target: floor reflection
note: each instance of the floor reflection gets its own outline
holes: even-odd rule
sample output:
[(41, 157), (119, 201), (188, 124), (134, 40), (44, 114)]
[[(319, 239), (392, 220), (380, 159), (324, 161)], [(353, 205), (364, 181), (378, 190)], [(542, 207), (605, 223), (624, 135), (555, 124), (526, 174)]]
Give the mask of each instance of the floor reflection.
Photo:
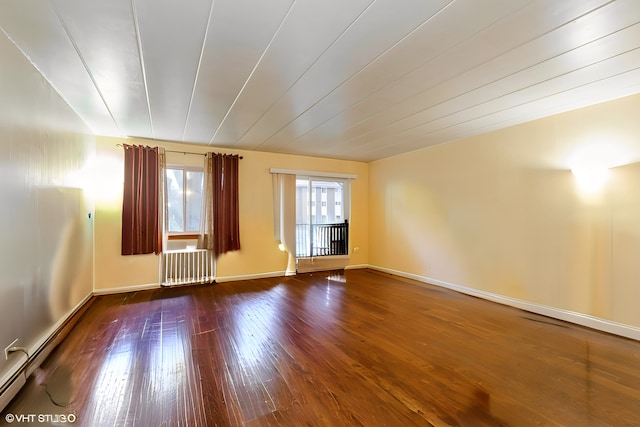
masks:
[(122, 406), (132, 401), (131, 381), (131, 372), (135, 362), (134, 346), (135, 340), (128, 339), (125, 331), (121, 331), (103, 359), (101, 368), (92, 389), (92, 395), (88, 407), (88, 413), (83, 414), (83, 419), (89, 420), (92, 425), (104, 425), (108, 423), (113, 423), (114, 410), (119, 410)]
[(188, 296), (171, 299), (161, 299), (142, 304), (127, 305), (127, 310), (137, 313), (133, 318), (116, 323), (117, 332), (106, 352), (91, 393), (86, 412), (82, 414), (82, 422), (92, 426), (141, 424), (146, 425), (188, 425), (189, 420), (202, 420), (202, 395), (199, 383), (192, 380), (198, 376), (191, 349), (192, 326), (184, 317), (193, 309)]
[[(44, 393), (46, 383), (55, 401), (64, 404), (71, 394), (71, 403), (56, 413), (77, 411), (79, 426), (151, 425), (155, 426), (238, 425), (440, 425), (477, 426), (576, 425), (640, 425), (640, 347), (639, 343), (448, 291), (369, 271), (350, 271), (343, 275), (319, 274), (145, 292), (100, 298), (43, 367), (41, 382), (27, 386), (8, 410), (23, 414), (55, 404)], [(68, 374), (72, 382), (59, 381)]]

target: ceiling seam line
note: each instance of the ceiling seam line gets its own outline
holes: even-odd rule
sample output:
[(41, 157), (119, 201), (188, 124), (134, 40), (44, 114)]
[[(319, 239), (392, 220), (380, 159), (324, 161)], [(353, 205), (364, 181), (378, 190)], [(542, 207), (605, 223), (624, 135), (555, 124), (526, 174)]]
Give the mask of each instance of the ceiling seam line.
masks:
[[(607, 6), (616, 0), (611, 0), (606, 3), (592, 9), (562, 24), (556, 26), (540, 35), (530, 39), (497, 56), (495, 56), (480, 64), (463, 71), (447, 80), (441, 82), (436, 85), (423, 90), (416, 94), (413, 94), (407, 98), (396, 102), (390, 107), (397, 107), (408, 100), (425, 94), (433, 89), (461, 76), (466, 73), (479, 67), (480, 66), (504, 56), (508, 53), (528, 44), (540, 38), (569, 25), (573, 22)], [(556, 55), (507, 75), (500, 79), (486, 83), (480, 87), (486, 86), (535, 66), (552, 59), (612, 35), (636, 24), (631, 24), (624, 28), (616, 30), (604, 36), (599, 37), (589, 42)], [(393, 82), (381, 88), (337, 114), (336, 114), (308, 131), (297, 137), (294, 141), (298, 140), (308, 133), (313, 131), (334, 118), (355, 106), (359, 105), (367, 99), (390, 86)], [(351, 129), (356, 126), (369, 120), (387, 110), (385, 110), (371, 114), (357, 122)], [(423, 109), (406, 115), (399, 119), (395, 120), (387, 125), (385, 127), (427, 110)], [(441, 55), (439, 55), (424, 63), (420, 67), (432, 62)], [(479, 88), (474, 88), (456, 96), (462, 96)], [(366, 132), (367, 134), (383, 128), (377, 128)], [(466, 41), (479, 32), (477, 32), (463, 41)], [(402, 77), (410, 73), (405, 73)], [(352, 138), (346, 141), (354, 140)], [(454, 47), (460, 44), (459, 42)]]
[(263, 59), (268, 51), (290, 15), (296, 3), (296, 0), (294, 0), (289, 7), (278, 27), (271, 38), (271, 39), (258, 59), (256, 63), (233, 101), (207, 144), (211, 145), (229, 115), (235, 106), (240, 97), (243, 93), (249, 82), (262, 62)]
[[(287, 88), (254, 122), (240, 137), (239, 140), (240, 140), (265, 116), (290, 90), (320, 59), (328, 50), (338, 42), (355, 23), (359, 21), (364, 14), (374, 5), (377, 0), (373, 0), (364, 10), (360, 12), (342, 32), (332, 41), (300, 75), (300, 76), (293, 81)], [(262, 144), (261, 144), (254, 148), (259, 148)]]
[(196, 87), (198, 82), (201, 67), (209, 32), (212, 22), (213, 13), (214, 7), (216, 0), (211, 0), (208, 20), (203, 39), (200, 54), (196, 71), (190, 99), (182, 134), (181, 141), (184, 142), (188, 124), (196, 91)]
[[(433, 87), (426, 89), (403, 100), (393, 103), (392, 108), (410, 99), (423, 94), (442, 84), (459, 77), (483, 64), (496, 59), (514, 50), (570, 24), (574, 21), (590, 14), (610, 4), (616, 0), (611, 0), (606, 3), (592, 9), (564, 23), (553, 28), (534, 38), (530, 39), (499, 55), (489, 59), (483, 63), (463, 71), (448, 80), (444, 81)], [(348, 108), (324, 121), (308, 131), (297, 137), (296, 136), (295, 142), (306, 134), (314, 130), (340, 114), (357, 105), (388, 87), (399, 79), (397, 79), (382, 87)], [(413, 72), (429, 63), (434, 61), (439, 57), (451, 49), (447, 50), (427, 61), (418, 67), (411, 71)], [(468, 37), (459, 43), (452, 47), (453, 48), (470, 39), (477, 34), (488, 29), (486, 27), (481, 30)], [(372, 118), (381, 112), (377, 112), (366, 117), (360, 120), (356, 125)], [(523, 10), (526, 6), (523, 7), (506, 16), (510, 16)], [(416, 114), (425, 110), (421, 110), (410, 115)], [(403, 78), (411, 72), (402, 75)]]
[(89, 77), (103, 104), (120, 135), (123, 135), (122, 131), (119, 126), (104, 96), (97, 83), (93, 74), (89, 68), (79, 48), (72, 37), (68, 27), (57, 8), (53, 0), (51, 4), (54, 12), (63, 29), (68, 40), (69, 40)]
[[(357, 106), (362, 104), (367, 100), (391, 86), (403, 78), (430, 63), (434, 62), (441, 56), (471, 39), (478, 34), (484, 31), (496, 22), (492, 23), (475, 32), (449, 48), (443, 51), (393, 80), (353, 104), (333, 115), (307, 131), (296, 137), (293, 141), (297, 141), (309, 133), (315, 130), (336, 117)], [(388, 111), (386, 109), (369, 115), (359, 120), (353, 125), (350, 129), (365, 122), (383, 111)], [(425, 89), (414, 96), (420, 95), (434, 88), (447, 82), (448, 80), (439, 83), (435, 86)], [(450, 79), (456, 78), (478, 67), (473, 65), (473, 67), (463, 71)], [(392, 103), (391, 107), (395, 107), (411, 98), (405, 98), (405, 99)], [(510, 16), (522, 9), (519, 9), (506, 16)], [(496, 59), (498, 57), (494, 57), (483, 63)], [(528, 40), (525, 44), (532, 40)]]
[(371, 65), (376, 62), (417, 31), (453, 4), (454, 0), (450, 0), (447, 4), (442, 7), (432, 14), (426, 19), (382, 52), (350, 75), (339, 84), (319, 99), (313, 103), (295, 117), (272, 134), (259, 145), (255, 148), (258, 148), (265, 144), (278, 133), (287, 127), (301, 116), (314, 107), (323, 100), (357, 76)]
[[(409, 131), (428, 124), (483, 105), (484, 104), (495, 101), (523, 90), (530, 89), (541, 84), (569, 75), (575, 72), (595, 66), (601, 63), (637, 50), (640, 48), (633, 48), (582, 66), (530, 84), (512, 91), (495, 96), (491, 98), (456, 111), (442, 115), (419, 124), (403, 130), (402, 132)], [(384, 131), (390, 127), (410, 118), (438, 107), (446, 103), (469, 94), (504, 79), (502, 78), (488, 83), (423, 109), (403, 116), (384, 125), (360, 134), (357, 138), (361, 138), (371, 133)], [(598, 38), (577, 48), (571, 49), (559, 55), (557, 55), (510, 74), (503, 78), (506, 78), (529, 69), (577, 49), (588, 45), (618, 32), (618, 30), (606, 36)], [(343, 142), (353, 141), (355, 138), (351, 138)], [(382, 139), (380, 137), (375, 140)]]
[[(337, 113), (295, 138), (296, 141), (343, 113), (356, 106), (360, 105), (368, 99), (384, 90), (403, 78), (428, 64), (433, 62), (446, 53), (466, 42), (495, 24), (495, 20), (488, 25), (478, 30), (449, 48), (441, 52), (409, 71), (396, 78), (348, 107)], [(357, 125), (380, 113), (381, 112), (377, 112), (366, 117), (358, 121), (355, 125)], [(456, 78), (478, 66), (474, 66), (471, 68), (463, 71), (450, 79)], [(505, 16), (506, 17), (511, 16), (525, 8), (525, 5), (523, 7)], [(434, 17), (452, 4), (450, 2), (433, 16)], [(406, 101), (406, 99), (393, 103), (392, 106), (396, 106), (401, 103)], [(421, 94), (433, 88), (428, 88), (418, 93)], [(532, 42), (529, 40), (517, 47), (519, 47), (527, 43)], [(446, 83), (446, 81), (437, 84), (440, 85)], [(498, 58), (494, 57), (485, 62)], [(505, 18), (501, 18), (499, 21)]]
[(24, 57), (29, 63), (44, 79), (47, 83), (58, 95), (64, 102), (78, 117), (83, 123), (94, 135), (99, 134), (95, 130), (83, 117), (56, 86), (49, 80), (43, 72), (38, 66), (16, 42), (7, 32), (0, 24), (0, 30), (7, 38), (11, 43)]
[(144, 62), (144, 57), (142, 47), (142, 43), (139, 25), (139, 21), (136, 7), (135, 6), (135, 0), (130, 0), (130, 5), (133, 18), (133, 22), (136, 38), (136, 42), (138, 50), (139, 63), (143, 80), (148, 114), (151, 133), (151, 137), (155, 140), (155, 133), (153, 121), (153, 117), (151, 111), (148, 82), (147, 80), (146, 69)]
[[(514, 108), (521, 107), (529, 103), (542, 101), (544, 99), (584, 88), (594, 84), (600, 83), (606, 80), (617, 77), (640, 70), (640, 67), (636, 67), (629, 70), (612, 75), (600, 78), (600, 79), (577, 85), (568, 89), (564, 89), (545, 96), (534, 99), (504, 108), (469, 119), (461, 121), (455, 124), (449, 125), (425, 134), (423, 135), (430, 135), (439, 132), (477, 120), (484, 118), (510, 110)], [(397, 135), (401, 135), (411, 131), (413, 131), (429, 123), (429, 122), (410, 127), (398, 133)], [(385, 137), (377, 138), (362, 145), (359, 148), (365, 147)], [(383, 149), (391, 146), (391, 144), (380, 148)], [(397, 143), (401, 144), (402, 142)]]
[[(463, 109), (450, 113), (445, 114), (438, 117), (422, 123), (420, 126), (428, 124), (454, 115), (463, 112), (479, 107), (487, 103), (496, 101), (508, 96), (513, 95), (519, 92), (530, 89), (542, 84), (550, 82), (556, 79), (568, 76), (572, 74), (589, 68), (613, 59), (639, 50), (640, 47), (636, 48), (630, 49), (591, 63), (556, 75), (516, 89), (488, 99), (484, 101), (467, 106)], [(472, 90), (441, 103), (437, 104), (429, 108), (407, 116), (401, 120), (411, 117), (417, 114), (419, 114), (450, 101), (474, 91)], [(600, 78), (598, 81), (611, 77), (615, 77), (616, 75)], [(481, 86), (475, 90), (483, 88), (485, 86)], [(399, 121), (396, 121), (389, 124), (397, 123)]]
[[(503, 128), (505, 126), (511, 126), (520, 124), (531, 121), (530, 119), (514, 118), (509, 118), (490, 123), (481, 127), (483, 133)], [(512, 108), (503, 108), (503, 109), (477, 117), (470, 119), (436, 130), (423, 134), (429, 136), (443, 132), (450, 131), (458, 126), (462, 126), (479, 119), (482, 119), (502, 113)], [(640, 70), (640, 67), (616, 75), (600, 79), (594, 82), (590, 82), (570, 89), (557, 92), (549, 96), (555, 96), (576, 90), (582, 89), (592, 84), (602, 83), (603, 81), (636, 71)], [(392, 144), (388, 144), (377, 149), (376, 152), (383, 151), (397, 145), (415, 144), (416, 140), (416, 136), (397, 143)], [(463, 131), (463, 135), (455, 134), (454, 139), (464, 138), (474, 134), (474, 130), (468, 131)], [(559, 111), (553, 110), (553, 114), (560, 114), (568, 110), (564, 108)], [(547, 117), (546, 113), (532, 120), (538, 120)], [(530, 102), (539, 102), (545, 97), (536, 99)], [(521, 103), (514, 107), (522, 107), (527, 103)], [(594, 101), (591, 101), (589, 105), (593, 105)], [(617, 96), (614, 99), (621, 97)], [(368, 142), (365, 146), (370, 144)], [(601, 101), (595, 101), (596, 103)]]

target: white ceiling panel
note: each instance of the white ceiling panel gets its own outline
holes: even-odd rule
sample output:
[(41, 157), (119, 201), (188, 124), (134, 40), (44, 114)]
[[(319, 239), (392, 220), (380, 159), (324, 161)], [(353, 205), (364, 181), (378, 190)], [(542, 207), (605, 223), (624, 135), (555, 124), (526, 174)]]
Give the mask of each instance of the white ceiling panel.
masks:
[[(469, 93), (453, 102), (441, 104), (437, 108), (431, 109), (429, 118), (415, 116), (409, 121), (404, 123), (404, 127), (418, 132), (445, 127), (490, 113), (510, 109), (514, 107), (548, 97), (587, 84), (605, 79), (623, 72), (630, 71), (640, 67), (640, 49), (633, 50), (613, 56), (573, 70), (554, 69), (552, 64), (546, 63), (536, 69), (520, 74), (526, 74), (532, 77), (532, 83), (524, 88), (502, 81), (498, 84)], [(521, 85), (527, 78), (517, 75), (518, 81)], [(466, 107), (461, 109), (460, 102), (464, 102)], [(534, 82), (540, 76), (545, 77), (550, 76)], [(499, 97), (495, 94), (504, 94)]]
[(360, 0), (345, 2), (341, 0), (328, 0), (320, 2), (310, 1), (296, 2), (282, 26), (279, 30), (247, 85), (243, 89), (232, 108), (212, 139), (213, 144), (234, 144), (275, 104), (284, 96), (287, 92), (341, 35), (371, 4), (373, 0)]
[(186, 2), (173, 0), (134, 0), (133, 5), (140, 36), (140, 42), (152, 122), (152, 138), (180, 141), (183, 136), (192, 95), (208, 25), (213, 0), (191, 0)]
[[(556, 2), (550, 6), (545, 2), (534, 2), (477, 33), (445, 52), (434, 60), (429, 60), (421, 67), (355, 105), (343, 114), (348, 116), (346, 120), (340, 116), (333, 118), (299, 139), (298, 144), (311, 144), (321, 138), (325, 128), (332, 128), (337, 123), (354, 123), (353, 129), (344, 129), (330, 140), (323, 140), (324, 144), (339, 145), (354, 138), (366, 143), (372, 137), (369, 133), (386, 125), (393, 125), (422, 111), (517, 72), (575, 47), (580, 41), (575, 35), (579, 30), (575, 23), (575, 13), (583, 14), (594, 9), (596, 14), (603, 1), (586, 2), (579, 0), (573, 0), (574, 7), (580, 7), (572, 13), (567, 7), (570, 2)], [(547, 14), (551, 16), (535, 23), (531, 17), (539, 17)], [(593, 19), (581, 24), (581, 28), (593, 26)], [(569, 38), (573, 38), (572, 43), (562, 43)], [(329, 134), (337, 134), (332, 129)], [(482, 50), (477, 46), (486, 46)], [(556, 37), (555, 32), (562, 33)]]
[(352, 0), (347, 2), (336, 0), (192, 0), (6, 0), (0, 4), (0, 33), (15, 44), (96, 134), (135, 136), (190, 143), (369, 161), (509, 126), (588, 105), (640, 92), (640, 0)]
[[(423, 135), (428, 134), (479, 118), (494, 114), (512, 110), (520, 106), (543, 100), (553, 97), (595, 82), (620, 74), (620, 70), (627, 72), (640, 69), (640, 49), (636, 49), (630, 52), (620, 55), (609, 61), (602, 61), (594, 64), (539, 83), (504, 95), (471, 107), (442, 115), (427, 122), (423, 120), (416, 120), (404, 127), (405, 130), (393, 133), (396, 138), (403, 138), (405, 134), (412, 138), (418, 138)], [(375, 144), (375, 141), (369, 141), (366, 145)]]
[[(247, 133), (240, 138), (240, 144), (254, 148), (260, 146), (260, 142), (266, 140), (295, 119), (320, 100), (376, 60), (386, 54), (453, 0), (424, 1), (420, 0), (405, 0), (403, 7), (397, 7), (397, 0), (378, 0), (371, 5), (340, 37), (287, 92)], [(384, 31), (371, 31), (372, 28), (384, 28)]]
[(110, 135), (124, 135), (119, 129), (84, 63), (66, 29), (62, 24), (52, 3), (46, 0), (23, 1), (19, 0), (8, 0), (0, 3), (0, 27), (4, 32), (34, 65), (95, 133)]
[[(478, 118), (449, 127), (441, 129), (427, 136), (433, 145), (501, 129), (528, 121), (618, 98), (640, 91), (640, 68), (569, 90), (555, 95)], [(387, 141), (384, 145), (380, 144), (374, 144), (365, 151), (371, 159), (388, 157), (401, 152), (411, 151), (424, 147), (424, 134), (416, 135), (405, 135), (392, 142)], [(362, 149), (352, 149), (350, 153), (345, 150), (345, 158), (361, 158)], [(539, 112), (537, 117), (532, 117), (531, 112), (533, 106)]]
[(501, 79), (458, 96), (436, 104), (432, 107), (394, 122), (379, 130), (367, 133), (366, 137), (362, 137), (349, 141), (349, 145), (360, 146), (364, 149), (382, 138), (397, 137), (406, 131), (428, 134), (435, 130), (446, 128), (458, 123), (465, 122), (469, 117), (476, 118), (502, 110), (508, 110), (521, 104), (531, 102), (586, 84), (604, 79), (622, 72), (632, 70), (639, 66), (638, 60), (640, 52), (632, 40), (640, 39), (640, 25), (635, 25), (626, 29), (535, 65)]
[(102, 96), (123, 133), (127, 135), (150, 135), (151, 129), (147, 99), (131, 5), (130, 0), (113, 0), (102, 2), (79, 0), (56, 0), (54, 3), (61, 21), (67, 29)]
[(214, 4), (213, 13), (205, 44), (186, 129), (183, 140), (207, 144), (234, 105), (237, 96), (242, 93), (244, 85), (248, 82), (275, 34), (293, 4), (293, 0), (274, 0), (267, 2), (256, 2), (252, 0), (217, 0)]
[[(382, 89), (440, 55), (505, 16), (522, 7), (529, 1), (512, 1), (505, 4), (504, 0), (489, 0), (484, 3), (483, 8), (472, 15), (464, 11), (472, 8), (474, 0), (459, 0), (448, 4), (426, 21), (388, 52), (381, 56), (330, 92), (323, 98), (266, 141), (262, 148), (286, 146), (290, 141), (299, 137), (337, 116), (336, 120), (320, 131), (340, 136), (341, 132), (346, 131), (342, 126), (347, 122), (341, 114), (348, 108), (360, 103), (372, 94)], [(450, 16), (460, 17), (455, 26), (451, 25)], [(385, 101), (380, 108), (384, 109)]]

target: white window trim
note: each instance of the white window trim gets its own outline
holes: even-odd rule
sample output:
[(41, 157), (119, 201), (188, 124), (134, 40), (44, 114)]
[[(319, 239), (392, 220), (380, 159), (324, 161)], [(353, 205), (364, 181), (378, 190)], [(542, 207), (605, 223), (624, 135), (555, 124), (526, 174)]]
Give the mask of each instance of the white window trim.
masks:
[(270, 173), (288, 174), (307, 177), (331, 178), (348, 179), (357, 179), (357, 174), (348, 174), (328, 172), (311, 171), (303, 170), (297, 170), (274, 168), (270, 168)]
[[(175, 164), (169, 164), (164, 168), (166, 169), (181, 170), (185, 171), (198, 172), (204, 172), (204, 169), (205, 168), (191, 165)], [(169, 231), (167, 226), (167, 236), (177, 236), (175, 237), (184, 236), (191, 236), (200, 232), (198, 231), (187, 231), (181, 232)], [(168, 203), (168, 197), (165, 196), (165, 198)]]

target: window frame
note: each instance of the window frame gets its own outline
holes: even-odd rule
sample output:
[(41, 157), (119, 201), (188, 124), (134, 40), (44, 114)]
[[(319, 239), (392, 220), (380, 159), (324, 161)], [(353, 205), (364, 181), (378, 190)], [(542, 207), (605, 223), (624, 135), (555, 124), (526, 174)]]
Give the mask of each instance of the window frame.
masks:
[[(317, 200), (313, 201), (313, 182), (318, 181), (342, 183), (342, 203), (340, 204), (341, 216), (339, 222), (344, 222), (351, 223), (351, 185), (352, 177), (339, 176), (334, 176), (330, 174), (323, 174), (319, 175), (313, 174), (296, 174), (296, 181), (307, 181), (307, 186), (308, 220), (310, 225), (309, 232), (309, 242), (312, 242), (311, 229), (313, 224), (321, 224), (325, 221), (321, 219), (320, 223), (317, 222), (316, 213), (314, 207), (317, 207)], [(306, 258), (308, 257), (300, 254), (296, 246), (296, 258)], [(328, 204), (326, 200), (320, 200), (321, 209), (323, 204), (325, 209)], [(321, 191), (321, 199), (326, 197), (326, 191)], [(296, 200), (296, 218), (298, 207), (298, 200)], [(320, 213), (322, 217), (326, 219), (327, 215)], [(351, 226), (348, 230), (349, 236), (351, 232)], [(313, 254), (309, 256), (315, 257)]]
[[(168, 170), (179, 170), (183, 171), (183, 189), (182, 193), (183, 205), (183, 228), (186, 231), (178, 232), (169, 230), (169, 224), (168, 205), (169, 201), (168, 192), (168, 178), (164, 176), (167, 183), (167, 187), (165, 190), (165, 208), (167, 213), (165, 216), (165, 228), (168, 240), (180, 240), (199, 239), (199, 230), (186, 230), (187, 197), (185, 191), (187, 179), (187, 172), (199, 172), (203, 174), (203, 181), (204, 179), (204, 168), (202, 167), (178, 164), (171, 164), (165, 166), (165, 174), (166, 174)], [(202, 190), (204, 190), (204, 181), (203, 186)]]

